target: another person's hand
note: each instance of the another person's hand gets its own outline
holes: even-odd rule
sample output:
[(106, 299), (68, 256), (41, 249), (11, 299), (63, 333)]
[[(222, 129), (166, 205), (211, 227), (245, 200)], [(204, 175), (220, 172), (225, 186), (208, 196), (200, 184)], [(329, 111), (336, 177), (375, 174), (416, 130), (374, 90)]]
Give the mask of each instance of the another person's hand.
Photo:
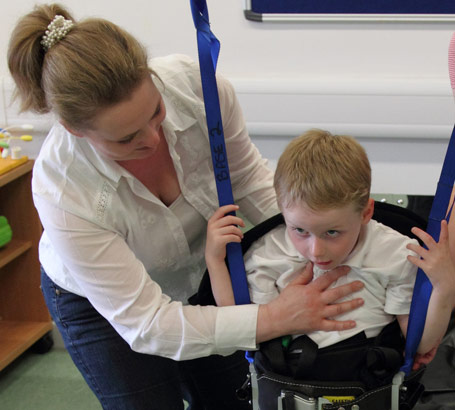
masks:
[(349, 272), (350, 268), (342, 266), (326, 273), (313, 281), (313, 265), (309, 263), (300, 275), (285, 288), (277, 298), (265, 305), (261, 305), (259, 309), (257, 329), (257, 343), (287, 334), (304, 334), (315, 330), (330, 331), (339, 331), (353, 328), (356, 324), (353, 320), (337, 321), (336, 316), (362, 306), (364, 302), (360, 297), (349, 301), (336, 303), (336, 301), (363, 288), (364, 284), (360, 280), (336, 287), (329, 288), (335, 281)]
[(207, 238), (205, 254), (207, 261), (211, 261), (224, 262), (226, 255), (226, 246), (228, 243), (235, 242), (239, 243), (243, 237), (243, 234), (241, 230), (238, 226), (244, 227), (245, 225), (242, 219), (229, 213), (237, 211), (240, 208), (236, 205), (226, 205), (219, 208), (208, 221), (207, 232)]

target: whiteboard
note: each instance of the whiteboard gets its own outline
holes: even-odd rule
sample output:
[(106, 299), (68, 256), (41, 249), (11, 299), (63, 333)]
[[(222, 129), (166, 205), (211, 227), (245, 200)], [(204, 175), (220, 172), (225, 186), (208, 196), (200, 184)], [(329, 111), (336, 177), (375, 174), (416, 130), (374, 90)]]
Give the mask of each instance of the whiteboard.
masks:
[(245, 0), (244, 15), (249, 20), (259, 22), (297, 22), (301, 21), (354, 22), (376, 21), (381, 22), (455, 22), (455, 0), (326, 0)]

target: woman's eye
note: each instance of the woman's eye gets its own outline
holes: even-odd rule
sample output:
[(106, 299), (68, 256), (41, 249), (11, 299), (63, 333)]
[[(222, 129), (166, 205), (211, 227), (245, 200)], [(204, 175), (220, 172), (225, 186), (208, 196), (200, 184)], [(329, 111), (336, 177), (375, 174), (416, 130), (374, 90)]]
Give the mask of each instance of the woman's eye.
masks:
[(334, 238), (332, 237), (337, 237), (339, 235), (339, 231), (334, 230), (331, 230), (327, 231), (327, 236), (331, 237)]
[(297, 234), (301, 235), (305, 235), (306, 233), (305, 229), (299, 228), (294, 228), (294, 230), (295, 230)]
[(130, 137), (127, 139), (119, 141), (119, 144), (125, 145), (131, 143), (134, 138), (134, 136), (133, 136), (131, 137)]

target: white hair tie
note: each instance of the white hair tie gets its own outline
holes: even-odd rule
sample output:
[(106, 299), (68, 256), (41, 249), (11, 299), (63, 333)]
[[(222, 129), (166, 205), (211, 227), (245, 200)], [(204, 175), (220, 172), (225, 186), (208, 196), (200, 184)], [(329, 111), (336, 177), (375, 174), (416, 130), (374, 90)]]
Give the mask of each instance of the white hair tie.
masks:
[(42, 38), (41, 44), (42, 44), (45, 51), (49, 50), (52, 46), (64, 38), (73, 26), (74, 25), (73, 21), (65, 19), (62, 15), (56, 15), (48, 26), (46, 31)]

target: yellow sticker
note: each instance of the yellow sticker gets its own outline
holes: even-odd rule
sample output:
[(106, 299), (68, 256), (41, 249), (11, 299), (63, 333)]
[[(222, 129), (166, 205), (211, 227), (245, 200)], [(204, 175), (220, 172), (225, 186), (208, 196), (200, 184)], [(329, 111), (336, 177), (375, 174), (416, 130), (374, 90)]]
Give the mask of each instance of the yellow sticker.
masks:
[(322, 397), (333, 403), (340, 403), (349, 402), (355, 400), (355, 396), (324, 396)]

